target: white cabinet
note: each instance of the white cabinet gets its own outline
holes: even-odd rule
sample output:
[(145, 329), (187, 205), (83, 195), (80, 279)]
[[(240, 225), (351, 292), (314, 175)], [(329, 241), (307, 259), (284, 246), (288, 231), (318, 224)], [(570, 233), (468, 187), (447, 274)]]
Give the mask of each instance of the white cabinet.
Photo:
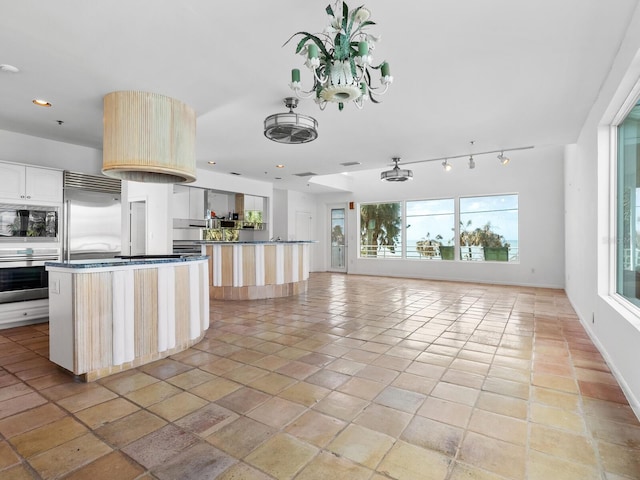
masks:
[(189, 217), (186, 218), (195, 219), (205, 219), (205, 190), (200, 188), (191, 187), (189, 191)]
[(61, 203), (63, 192), (63, 181), (62, 172), (57, 170), (28, 166), (24, 165), (0, 162), (0, 198), (4, 200), (17, 201), (34, 204), (39, 203)]
[(37, 300), (14, 302), (4, 304), (0, 304), (0, 329), (10, 328), (35, 323), (43, 322), (48, 319), (49, 311), (49, 303), (48, 299), (41, 299)]

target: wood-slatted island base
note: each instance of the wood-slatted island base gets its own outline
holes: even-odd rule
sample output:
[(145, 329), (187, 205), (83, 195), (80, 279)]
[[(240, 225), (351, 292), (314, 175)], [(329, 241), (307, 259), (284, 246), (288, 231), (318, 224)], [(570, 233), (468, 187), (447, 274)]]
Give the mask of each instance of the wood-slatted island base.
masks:
[(209, 288), (211, 298), (227, 300), (248, 300), (283, 297), (306, 292), (309, 275), (310, 247), (315, 241), (242, 242), (197, 241), (202, 245), (202, 255), (209, 256)]
[(90, 381), (151, 362), (185, 350), (200, 341), (209, 325), (208, 261), (206, 257), (194, 256), (181, 258), (157, 258), (146, 260), (106, 259), (45, 263), (49, 278), (50, 360), (85, 381)]

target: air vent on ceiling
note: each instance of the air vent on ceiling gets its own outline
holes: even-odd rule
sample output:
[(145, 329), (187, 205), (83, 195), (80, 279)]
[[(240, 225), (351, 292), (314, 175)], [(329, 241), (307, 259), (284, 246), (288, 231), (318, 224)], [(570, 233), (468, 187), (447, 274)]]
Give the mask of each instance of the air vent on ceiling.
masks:
[(342, 166), (352, 166), (359, 165), (362, 163), (357, 161), (353, 161), (351, 162), (344, 162), (339, 164)]
[(317, 174), (313, 172), (305, 172), (303, 173), (298, 173), (293, 175), (301, 177), (312, 176), (316, 176)]

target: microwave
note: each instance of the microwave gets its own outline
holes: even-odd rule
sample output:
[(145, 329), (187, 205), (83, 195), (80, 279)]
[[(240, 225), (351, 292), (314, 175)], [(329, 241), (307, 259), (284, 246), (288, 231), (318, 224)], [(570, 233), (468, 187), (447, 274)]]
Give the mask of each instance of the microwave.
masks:
[(4, 204), (0, 204), (0, 240), (14, 240), (23, 239), (47, 241), (57, 241), (58, 237), (59, 224), (59, 208), (54, 206), (32, 206)]

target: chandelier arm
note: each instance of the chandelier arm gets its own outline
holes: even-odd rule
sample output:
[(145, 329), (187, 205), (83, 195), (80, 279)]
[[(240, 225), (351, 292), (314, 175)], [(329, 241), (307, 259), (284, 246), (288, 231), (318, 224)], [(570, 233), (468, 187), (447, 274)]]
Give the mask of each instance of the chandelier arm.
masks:
[(308, 91), (304, 91), (300, 89), (302, 88), (298, 88), (290, 87), (293, 89), (296, 96), (297, 97), (301, 99), (305, 99), (310, 98), (315, 95), (316, 92), (314, 90)]

